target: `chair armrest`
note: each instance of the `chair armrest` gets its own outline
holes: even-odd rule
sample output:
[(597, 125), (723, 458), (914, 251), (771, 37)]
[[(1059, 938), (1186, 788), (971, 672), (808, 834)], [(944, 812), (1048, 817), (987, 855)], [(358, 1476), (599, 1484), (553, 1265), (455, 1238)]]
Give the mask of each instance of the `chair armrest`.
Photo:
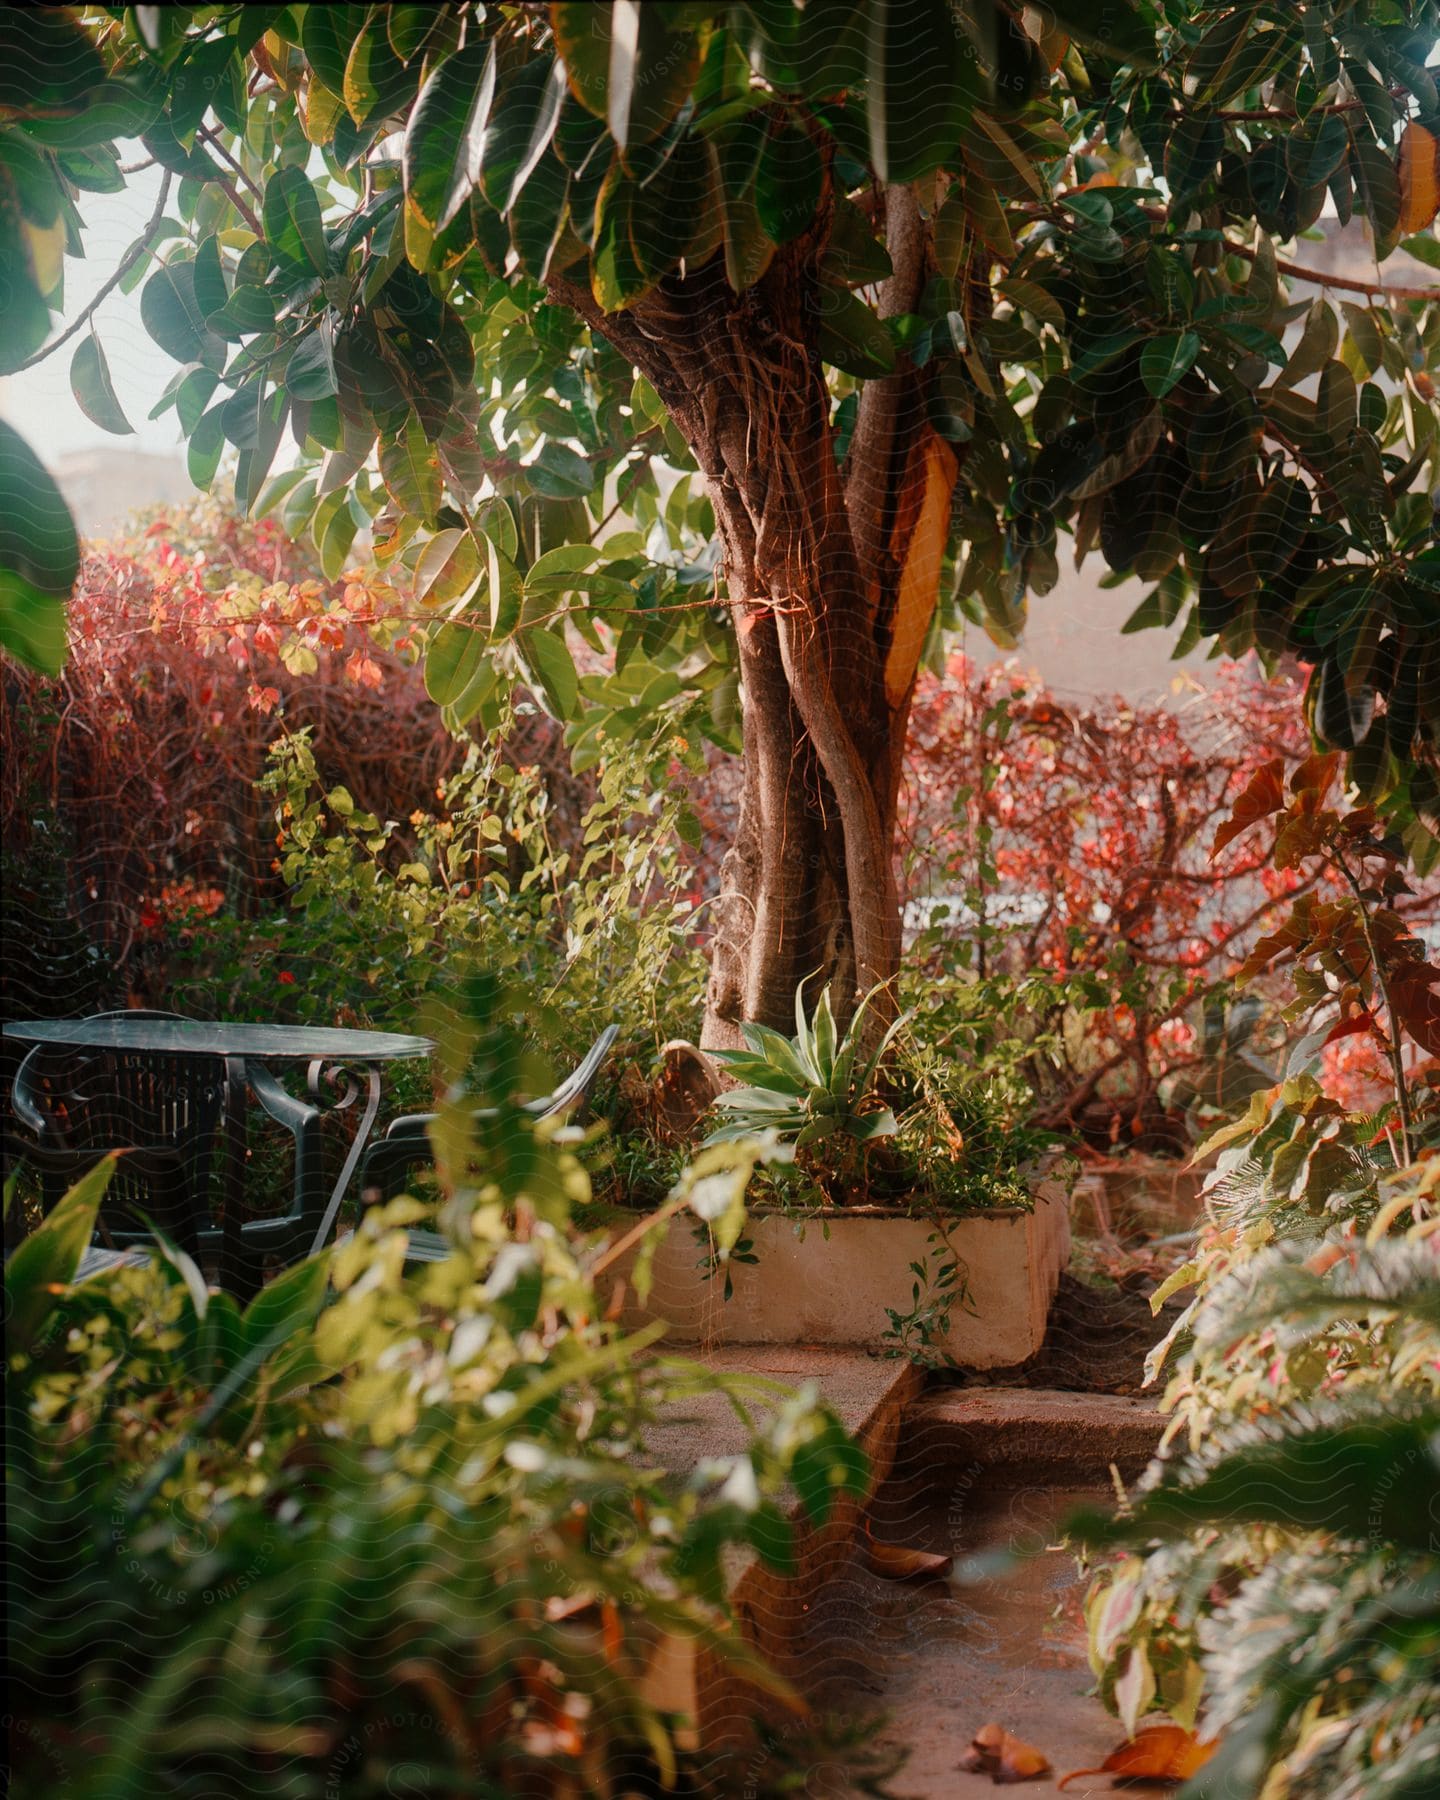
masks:
[(246, 1063), (246, 1074), (252, 1091), (265, 1112), (273, 1119), (295, 1134), (318, 1125), (322, 1117), (319, 1108), (290, 1094), (269, 1071), (259, 1064)]
[(549, 1118), (565, 1113), (586, 1100), (618, 1034), (618, 1027), (612, 1024), (604, 1029), (579, 1065), (550, 1095), (530, 1102), (525, 1109), (538, 1118)]
[(35, 1072), (31, 1065), (37, 1063), (44, 1046), (36, 1045), (24, 1057), (17, 1071), (12, 1085), (11, 1106), (16, 1118), (24, 1127), (39, 1139), (50, 1135), (46, 1119), (37, 1099), (34, 1083)]
[(432, 1112), (397, 1116), (391, 1120), (384, 1133), (384, 1141), (403, 1140), (426, 1140), (428, 1129), (438, 1115)]
[[(549, 1094), (523, 1103), (519, 1110), (538, 1120), (558, 1116), (570, 1110), (585, 1100), (618, 1034), (618, 1026), (610, 1025), (604, 1029), (576, 1069)], [(436, 1117), (435, 1112), (396, 1116), (385, 1129), (385, 1141), (402, 1140), (422, 1140)], [(476, 1109), (473, 1116), (477, 1121), (494, 1116), (494, 1108)]]

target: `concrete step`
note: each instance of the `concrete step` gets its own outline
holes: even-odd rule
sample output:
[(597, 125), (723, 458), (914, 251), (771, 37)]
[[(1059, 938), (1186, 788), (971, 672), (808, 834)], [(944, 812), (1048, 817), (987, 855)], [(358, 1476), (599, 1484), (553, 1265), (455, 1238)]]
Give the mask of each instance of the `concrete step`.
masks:
[[(709, 1373), (754, 1376), (792, 1390), (811, 1383), (870, 1458), (872, 1493), (891, 1471), (899, 1444), (902, 1417), (921, 1392), (922, 1372), (903, 1362), (834, 1347), (741, 1345), (681, 1356)], [(726, 1591), (746, 1641), (788, 1680), (803, 1675), (794, 1660), (806, 1618), (845, 1561), (847, 1548), (860, 1529), (866, 1502), (853, 1499), (836, 1504), (823, 1526), (815, 1527), (794, 1495), (783, 1503), (794, 1533), (795, 1572), (786, 1577), (765, 1566), (751, 1549), (733, 1549), (726, 1561)], [(697, 1744), (718, 1750), (747, 1743), (753, 1735), (756, 1714), (775, 1711), (752, 1686), (735, 1678), (724, 1664), (689, 1638), (662, 1641), (652, 1662), (647, 1692), (655, 1704), (691, 1715)], [(749, 1436), (725, 1394), (709, 1390), (673, 1406), (647, 1436), (647, 1455), (681, 1483), (700, 1463), (739, 1454)], [(749, 1402), (757, 1412), (767, 1404), (759, 1393)]]
[(908, 1403), (901, 1425), (903, 1448), (895, 1473), (903, 1479), (947, 1483), (972, 1474), (1005, 1486), (1055, 1485), (1069, 1487), (1107, 1484), (1112, 1463), (1127, 1483), (1141, 1474), (1157, 1447), (1166, 1420), (1153, 1397), (1069, 1392), (1050, 1389), (979, 1387), (932, 1387)]

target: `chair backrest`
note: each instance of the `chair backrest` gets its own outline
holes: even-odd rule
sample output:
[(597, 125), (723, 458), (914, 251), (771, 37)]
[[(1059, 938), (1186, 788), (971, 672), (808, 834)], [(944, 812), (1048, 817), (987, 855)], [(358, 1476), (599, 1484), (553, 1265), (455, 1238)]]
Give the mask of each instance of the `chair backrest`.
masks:
[(548, 1096), (530, 1103), (526, 1109), (538, 1118), (549, 1118), (568, 1111), (585, 1100), (618, 1034), (618, 1026), (612, 1024), (603, 1030), (575, 1070)]
[[(43, 1120), (43, 1141), (53, 1149), (75, 1152), (101, 1152), (119, 1148), (162, 1149), (178, 1153), (197, 1210), (203, 1210), (225, 1097), (224, 1065), (216, 1058), (41, 1044), (27, 1056), (16, 1078), (17, 1097)], [(148, 1189), (143, 1179), (129, 1174), (123, 1158), (110, 1189), (110, 1201), (122, 1209), (144, 1208)]]

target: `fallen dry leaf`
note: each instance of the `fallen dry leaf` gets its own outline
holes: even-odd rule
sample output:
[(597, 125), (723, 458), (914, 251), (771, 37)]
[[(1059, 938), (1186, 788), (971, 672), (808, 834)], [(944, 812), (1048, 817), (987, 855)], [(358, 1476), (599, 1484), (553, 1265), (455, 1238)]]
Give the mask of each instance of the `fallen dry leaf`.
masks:
[(952, 1562), (951, 1556), (870, 1540), (869, 1549), (871, 1564), (877, 1573), (889, 1579), (900, 1580), (937, 1576), (948, 1572)]
[(1001, 1725), (992, 1723), (982, 1727), (975, 1735), (970, 1748), (959, 1763), (959, 1769), (969, 1772), (987, 1773), (997, 1785), (1013, 1784), (1041, 1777), (1051, 1772), (1051, 1765), (1042, 1752), (1005, 1730)]
[(1192, 1733), (1172, 1724), (1146, 1727), (1112, 1751), (1099, 1768), (1076, 1770), (1065, 1775), (1056, 1785), (1062, 1790), (1072, 1781), (1087, 1775), (1106, 1773), (1136, 1779), (1181, 1781), (1196, 1773), (1214, 1754), (1215, 1744), (1202, 1742)]

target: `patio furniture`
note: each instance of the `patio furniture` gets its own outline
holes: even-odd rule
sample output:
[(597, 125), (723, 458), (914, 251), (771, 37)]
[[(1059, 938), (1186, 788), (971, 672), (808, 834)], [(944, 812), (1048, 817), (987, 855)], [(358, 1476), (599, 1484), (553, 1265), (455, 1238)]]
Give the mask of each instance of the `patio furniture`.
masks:
[[(186, 1204), (194, 1221), (199, 1251), (221, 1262), (225, 1283), (241, 1294), (256, 1291), (267, 1263), (284, 1264), (323, 1245), (365, 1150), (381, 1101), (381, 1067), (390, 1060), (429, 1056), (432, 1042), (420, 1036), (331, 1028), (200, 1021), (128, 1011), (80, 1020), (20, 1021), (4, 1025), (5, 1036), (34, 1046), (17, 1116), (27, 1131), (12, 1148), (52, 1167), (54, 1190), (64, 1169), (90, 1165), (118, 1143), (164, 1154), (184, 1169)], [(289, 1132), (296, 1146), (290, 1206), (277, 1217), (247, 1217), (245, 1189), (246, 1113), (250, 1099)], [(323, 1168), (322, 1117), (355, 1107), (363, 1099), (363, 1108), (339, 1177), (327, 1199)], [(77, 1116), (62, 1073), (66, 1058), (86, 1072), (84, 1092), (107, 1097), (99, 1108), (87, 1101)], [(277, 1080), (276, 1068), (305, 1069), (308, 1099), (296, 1098)], [(133, 1222), (111, 1233), (116, 1248), (129, 1248), (145, 1239), (143, 1227)], [(209, 1205), (211, 1161), (216, 1159), (221, 1186), (218, 1223)], [(48, 1107), (35, 1097), (37, 1079), (53, 1088), (57, 1104)], [(179, 1202), (174, 1169), (163, 1209), (170, 1218)], [(72, 1153), (68, 1165), (38, 1155), (51, 1149)]]
[[(403, 1180), (412, 1168), (433, 1160), (427, 1133), (436, 1116), (431, 1113), (403, 1115), (392, 1121), (384, 1136), (372, 1143), (362, 1163), (361, 1192), (367, 1200), (377, 1192), (384, 1199), (399, 1191)], [(583, 1108), (618, 1033), (618, 1027), (610, 1024), (599, 1035), (575, 1070), (549, 1094), (523, 1103), (522, 1110), (537, 1120), (556, 1117)], [(407, 1261), (440, 1261), (449, 1253), (449, 1246), (439, 1233), (410, 1229)]]
[[(96, 1243), (87, 1250), (77, 1272), (82, 1279), (122, 1262), (141, 1260), (152, 1224), (193, 1259), (202, 1256), (199, 1199), (208, 1183), (224, 1101), (224, 1085), (213, 1063), (173, 1057), (140, 1057), (128, 1051), (36, 1044), (23, 1056), (12, 1085), (11, 1110), (19, 1129), (7, 1139), (7, 1152), (34, 1168), (40, 1179), (43, 1210), (48, 1214), (67, 1189), (111, 1150), (123, 1151), (103, 1200)], [(235, 1229), (220, 1242), (221, 1286), (243, 1282), (243, 1259)], [(146, 1011), (137, 1017), (174, 1020), (180, 1015)]]

